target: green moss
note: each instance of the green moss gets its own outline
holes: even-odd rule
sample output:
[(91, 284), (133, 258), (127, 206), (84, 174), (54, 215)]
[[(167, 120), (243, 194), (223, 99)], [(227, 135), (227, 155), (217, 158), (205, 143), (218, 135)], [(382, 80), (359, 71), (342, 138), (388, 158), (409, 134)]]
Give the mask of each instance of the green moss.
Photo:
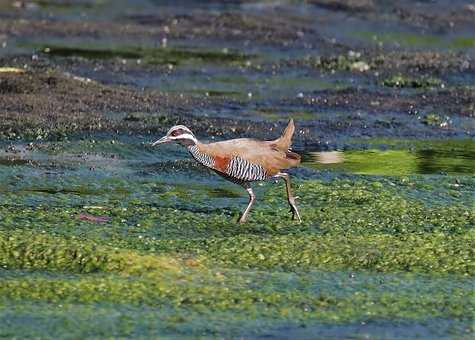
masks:
[(250, 268), (292, 270), (307, 270), (311, 269), (330, 270), (350, 269), (355, 270), (371, 270), (387, 272), (402, 271), (437, 273), (451, 273), (463, 275), (475, 275), (475, 268), (472, 259), (475, 254), (471, 249), (475, 246), (475, 236), (471, 233), (464, 236), (433, 235), (396, 237), (387, 235), (361, 236), (338, 236), (334, 235), (316, 236), (276, 236), (272, 237), (252, 236), (239, 236), (223, 239), (218, 238), (198, 240), (189, 242), (168, 242), (167, 246), (187, 252), (195, 253), (205, 258), (212, 263), (217, 262), (222, 265), (243, 268)]
[[(0, 303), (6, 304), (10, 301), (27, 301), (70, 304), (75, 303), (87, 304), (96, 303), (164, 308), (171, 309), (177, 312), (182, 309), (192, 313), (236, 313), (230, 321), (245, 314), (254, 318), (281, 320), (288, 318), (305, 322), (313, 320), (340, 322), (359, 320), (373, 316), (385, 318), (410, 318), (415, 319), (444, 316), (463, 319), (473, 316), (473, 292), (468, 288), (470, 284), (469, 280), (458, 280), (455, 284), (440, 278), (436, 285), (423, 276), (372, 276), (361, 272), (361, 278), (350, 279), (347, 273), (328, 274), (319, 272), (301, 276), (297, 281), (288, 274), (267, 275), (259, 272), (226, 271), (218, 272), (204, 268), (196, 269), (192, 268), (178, 275), (170, 271), (160, 276), (150, 276), (86, 275), (65, 277), (51, 274), (28, 277), (4, 277), (0, 282)], [(400, 292), (396, 289), (404, 282), (406, 287), (405, 291)]]
[(436, 78), (430, 77), (422, 77), (416, 78), (403, 75), (400, 74), (387, 78), (382, 81), (382, 85), (389, 87), (415, 88), (428, 88), (437, 87), (441, 86), (442, 82), (441, 80)]
[[(269, 187), (264, 198), (254, 209), (248, 224), (236, 228), (234, 216), (205, 208), (206, 197), (198, 190), (194, 195), (190, 194), (193, 188), (183, 191), (165, 191), (147, 195), (154, 202), (168, 202), (173, 206), (184, 206), (179, 213), (174, 207), (154, 207), (132, 199), (128, 209), (117, 206), (81, 209), (57, 209), (47, 208), (39, 209), (4, 207), (0, 209), (3, 218), (0, 227), (5, 230), (14, 230), (20, 226), (25, 229), (41, 230), (77, 237), (91, 237), (98, 242), (115, 246), (155, 251), (166, 255), (181, 256), (188, 254), (200, 256), (208, 263), (218, 263), (240, 268), (259, 268), (295, 270), (323, 269), (327, 270), (362, 269), (381, 271), (406, 271), (465, 274), (473, 275), (473, 264), (470, 259), (473, 237), (471, 230), (475, 219), (472, 208), (460, 204), (427, 206), (421, 202), (401, 196), (393, 189), (387, 188), (383, 182), (366, 183), (362, 182), (335, 181), (327, 184), (315, 181), (307, 181), (299, 184), (296, 190), (301, 199), (300, 206), (304, 221), (299, 225), (290, 222), (281, 188), (277, 186)], [(110, 216), (112, 221), (103, 225), (77, 219), (81, 211)], [(401, 187), (411, 185), (407, 180), (401, 180)], [(16, 240), (24, 238), (19, 235)]]
[(150, 255), (141, 255), (131, 251), (117, 250), (74, 238), (65, 239), (48, 235), (21, 231), (5, 232), (0, 231), (0, 265), (4, 268), (41, 269), (77, 272), (81, 273), (102, 272), (115, 272), (127, 274), (146, 274), (147, 272), (176, 271), (180, 270), (177, 262), (169, 258)]
[[(289, 316), (299, 319), (317, 318), (324, 320), (348, 321), (366, 315), (378, 315), (382, 317), (408, 317), (407, 313), (419, 318), (426, 311), (432, 316), (438, 316), (446, 309), (445, 316), (458, 317), (473, 315), (473, 305), (470, 301), (473, 296), (473, 292), (454, 289), (431, 296), (422, 294), (417, 296), (410, 294), (402, 299), (396, 293), (387, 291), (370, 295), (358, 292), (341, 297), (329, 292), (321, 292), (316, 294), (302, 293), (296, 290), (290, 290), (286, 292), (266, 291), (261, 289), (237, 288), (193, 285), (187, 278), (182, 278), (179, 284), (164, 280), (159, 281), (143, 279), (126, 279), (118, 277), (94, 278), (96, 277), (65, 280), (45, 279), (36, 278), (31, 280), (4, 279), (0, 284), (1, 299), (40, 301), (57, 303), (64, 302), (95, 303), (99, 302), (123, 304), (127, 303), (151, 306), (184, 307), (192, 310), (225, 311), (247, 312), (260, 317), (284, 318)], [(361, 306), (359, 310), (350, 307), (355, 305)]]
[[(443, 290), (429, 286), (432, 291), (424, 288), (422, 281), (415, 285), (417, 279), (405, 277), (391, 282), (397, 285), (386, 284), (385, 278), (378, 278), (380, 284), (372, 281), (364, 288), (384, 287), (381, 292), (375, 295), (347, 291), (347, 285), (340, 286), (339, 294), (332, 295), (328, 290), (315, 292), (309, 297), (295, 290), (292, 294), (277, 292), (264, 292), (265, 300), (258, 296), (256, 301), (247, 300), (256, 296), (260, 289), (231, 289), (211, 303), (211, 308), (206, 304), (210, 302), (208, 295), (204, 295), (204, 300), (197, 299), (200, 291), (173, 289), (167, 294), (185, 293), (183, 297), (190, 298), (183, 304), (169, 297), (156, 308), (151, 297), (161, 295), (151, 292), (155, 286), (151, 283), (129, 287), (138, 290), (136, 295), (124, 288), (124, 300), (118, 304), (104, 303), (96, 304), (71, 302), (76, 298), (85, 300), (88, 292), (90, 300), (99, 299), (114, 300), (117, 291), (112, 291), (112, 296), (108, 297), (107, 291), (121, 286), (124, 282), (115, 283), (111, 280), (83, 279), (80, 285), (67, 281), (62, 283), (55, 279), (39, 280), (40, 285), (45, 288), (45, 293), (40, 293), (31, 282), (32, 293), (25, 292), (28, 285), (23, 288), (13, 287), (14, 280), (7, 280), (13, 291), (6, 294), (16, 296), (11, 300), (0, 299), (0, 321), (6, 321), (0, 332), (2, 336), (34, 331), (34, 336), (62, 334), (81, 336), (105, 336), (112, 333), (116, 336), (163, 336), (167, 334), (178, 336), (202, 334), (234, 337), (245, 334), (257, 336), (266, 333), (273, 328), (281, 329), (283, 324), (289, 327), (310, 327), (320, 324), (323, 329), (345, 327), (345, 322), (364, 323), (395, 318), (397, 324), (401, 321), (433, 325), (433, 321), (450, 320), (450, 325), (462, 324), (469, 332), (470, 319), (473, 315), (472, 295), (452, 286)], [(62, 299), (57, 303), (45, 301), (58, 299), (65, 292), (70, 299)], [(222, 298), (230, 300), (229, 308), (218, 303)], [(57, 288), (56, 293), (51, 293), (48, 283)], [(324, 275), (311, 283), (328, 280)], [(397, 286), (404, 284), (404, 291), (398, 292)], [(26, 317), (31, 321), (27, 324), (20, 324)], [(349, 285), (359, 285), (357, 279)], [(136, 297), (146, 299), (137, 303)], [(332, 277), (339, 280), (344, 277)], [(97, 284), (98, 289), (91, 289)], [(81, 296), (75, 290), (80, 290)]]
[(254, 57), (252, 56), (227, 50), (223, 51), (173, 48), (166, 47), (160, 48), (151, 48), (139, 46), (111, 46), (106, 48), (92, 44), (78, 46), (62, 44), (46, 44), (34, 43), (27, 46), (34, 47), (40, 51), (54, 56), (69, 57), (74, 56), (92, 59), (108, 59), (113, 58), (136, 59), (142, 59), (145, 63), (154, 64), (171, 64), (175, 65), (190, 61), (194, 61), (218, 63), (241, 63)]
[[(310, 62), (310, 64), (317, 68), (330, 71), (333, 70), (359, 71), (361, 72), (366, 71), (371, 67), (358, 55), (337, 55), (335, 56), (329, 56), (313, 58), (307, 58), (307, 62)], [(331, 87), (335, 89), (335, 86)]]
[(475, 39), (472, 37), (459, 37), (454, 39), (453, 39), (450, 44), (450, 47), (458, 49), (471, 48), (475, 47)]
[(388, 146), (407, 149), (411, 148), (420, 149), (432, 149), (441, 152), (459, 152), (463, 150), (470, 152), (475, 152), (475, 142), (471, 139), (467, 138), (451, 139), (417, 139), (413, 138), (403, 139), (389, 138), (379, 137), (377, 138), (365, 139), (357, 138), (349, 140), (352, 143), (362, 143), (374, 146)]
[(439, 126), (444, 122), (444, 118), (439, 115), (435, 113), (427, 113), (421, 120), (421, 122), (426, 125), (433, 126)]
[[(381, 319), (423, 323), (433, 319), (459, 325), (464, 333), (473, 314), (473, 285), (475, 249), (473, 190), (475, 178), (471, 176), (417, 176), (387, 177), (334, 175), (316, 174), (321, 180), (294, 178), (292, 183), (304, 221), (300, 225), (290, 220), (283, 182), (256, 185), (257, 201), (246, 224), (238, 226), (235, 221), (247, 202), (244, 190), (213, 177), (204, 179), (202, 170), (189, 161), (172, 162), (176, 153), (157, 156), (138, 144), (93, 140), (62, 142), (37, 155), (34, 168), (27, 164), (0, 166), (0, 291), (0, 323), (10, 325), (0, 330), (2, 336), (39, 334), (73, 334), (79, 337), (90, 336), (143, 337), (167, 334), (177, 336), (202, 334), (234, 337), (248, 334), (259, 336), (274, 328), (304, 326), (310, 328), (320, 323), (342, 328), (349, 323), (376, 322)], [(36, 172), (51, 168), (41, 157), (58, 159), (67, 154), (60, 170), (67, 174), (38, 176)], [(372, 157), (383, 168), (390, 163), (390, 153)], [(81, 213), (108, 218), (104, 223), (80, 219)], [(23, 327), (17, 327), (22, 317), (36, 320)], [(76, 163), (69, 160), (86, 152), (87, 156)], [(400, 162), (406, 154), (396, 153)]]

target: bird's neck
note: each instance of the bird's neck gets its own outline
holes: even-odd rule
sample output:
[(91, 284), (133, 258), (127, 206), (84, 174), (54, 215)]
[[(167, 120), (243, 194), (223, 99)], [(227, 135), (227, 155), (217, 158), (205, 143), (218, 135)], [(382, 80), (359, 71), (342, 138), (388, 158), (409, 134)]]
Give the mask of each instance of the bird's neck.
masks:
[(199, 142), (187, 146), (188, 151), (189, 151), (193, 158), (201, 164), (207, 167), (213, 167), (214, 163), (214, 162), (213, 158), (202, 150), (201, 146), (204, 145)]

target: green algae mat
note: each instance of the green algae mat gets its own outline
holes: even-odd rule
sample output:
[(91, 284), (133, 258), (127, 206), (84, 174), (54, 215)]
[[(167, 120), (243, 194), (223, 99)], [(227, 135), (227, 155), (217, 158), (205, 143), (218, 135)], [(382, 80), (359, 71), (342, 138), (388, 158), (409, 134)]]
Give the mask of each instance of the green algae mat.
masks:
[(301, 225), (291, 222), (282, 183), (267, 182), (257, 186), (258, 201), (247, 224), (237, 225), (235, 221), (246, 199), (240, 188), (228, 183), (195, 165), (177, 146), (155, 150), (130, 137), (117, 141), (108, 140), (51, 142), (38, 144), (33, 148), (16, 143), (16, 152), (3, 153), (0, 168), (0, 335), (6, 337), (111, 337), (188, 336), (248, 337), (273, 336), (306, 337), (318, 334), (343, 337), (358, 334), (386, 337), (413, 335), (469, 337), (473, 333), (475, 256), (474, 210), (475, 178), (469, 174), (392, 176), (356, 175), (339, 171), (296, 171), (293, 184), (303, 218)]

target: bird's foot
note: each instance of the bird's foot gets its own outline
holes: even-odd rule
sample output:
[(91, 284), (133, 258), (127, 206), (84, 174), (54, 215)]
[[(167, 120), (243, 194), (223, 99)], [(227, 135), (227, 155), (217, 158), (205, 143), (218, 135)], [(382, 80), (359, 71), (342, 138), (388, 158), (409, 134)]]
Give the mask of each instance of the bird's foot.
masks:
[(247, 218), (248, 217), (244, 214), (241, 214), (237, 221), (238, 224), (242, 224), (246, 222)]
[(301, 219), (300, 215), (297, 209), (293, 207), (291, 207), (290, 211), (292, 214), (292, 220), (297, 220), (299, 224), (300, 223), (302, 222)]
[(288, 202), (290, 206), (290, 211), (292, 214), (292, 220), (296, 220), (297, 219), (300, 224), (301, 222), (301, 218), (295, 202), (295, 199), (299, 198), (297, 197), (291, 197), (288, 201)]

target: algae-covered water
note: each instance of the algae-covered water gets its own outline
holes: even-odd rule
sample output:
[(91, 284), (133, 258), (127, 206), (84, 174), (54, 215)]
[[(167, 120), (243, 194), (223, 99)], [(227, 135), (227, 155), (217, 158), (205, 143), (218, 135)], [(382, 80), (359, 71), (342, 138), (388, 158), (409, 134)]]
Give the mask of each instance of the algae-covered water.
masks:
[[(272, 338), (282, 339), (349, 338), (353, 339), (440, 338), (472, 339), (475, 331), (475, 146), (473, 6), (469, 1), (444, 2), (312, 1), (243, 1), (222, 2), (114, 1), (0, 1), (0, 338)], [(282, 182), (272, 180), (254, 185), (257, 200), (245, 225), (235, 222), (248, 201), (246, 191), (196, 164), (183, 148), (172, 144), (153, 149), (150, 144), (175, 124), (187, 124), (204, 143), (238, 137), (277, 138), (291, 116), (296, 122), (293, 149), (302, 155), (302, 165), (289, 171), (303, 223), (292, 222)]]
[(428, 337), (470, 335), (474, 307), (473, 276), (474, 177), (465, 173), (393, 176), (360, 176), (338, 170), (320, 172), (306, 166), (295, 172), (293, 183), (303, 218), (301, 225), (291, 222), (281, 183), (268, 182), (257, 187), (258, 201), (246, 225), (237, 225), (235, 221), (246, 200), (243, 190), (198, 167), (179, 149), (172, 146), (156, 151), (129, 137), (117, 140), (77, 141), (40, 143), (42, 150), (29, 150), (16, 143), (16, 153), (4, 153), (0, 168), (0, 243), (2, 267), (0, 274), (2, 336), (60, 336), (64, 337), (180, 335), (309, 336), (317, 334), (340, 337), (358, 334), (388, 337), (418, 334)]

